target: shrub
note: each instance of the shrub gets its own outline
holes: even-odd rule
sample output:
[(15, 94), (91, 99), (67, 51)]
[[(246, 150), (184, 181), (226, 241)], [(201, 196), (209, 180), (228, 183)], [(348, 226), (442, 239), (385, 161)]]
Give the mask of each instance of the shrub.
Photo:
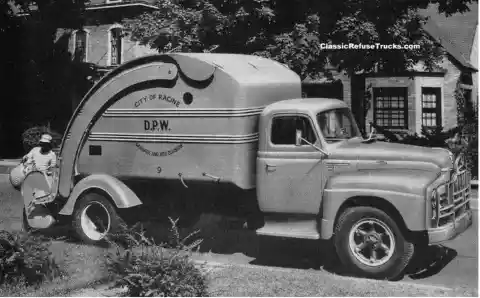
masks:
[(0, 284), (0, 297), (26, 297), (26, 293), (28, 292), (29, 288), (26, 283), (24, 278), (22, 277), (21, 277), (13, 283), (4, 283)]
[(33, 148), (37, 146), (41, 137), (41, 135), (45, 133), (49, 133), (52, 137), (52, 145), (54, 149), (61, 145), (62, 135), (52, 130), (47, 126), (35, 126), (30, 128), (23, 132), (22, 137), (23, 146), (26, 153), (27, 153)]
[(475, 123), (466, 124), (462, 126), (459, 135), (463, 141), (459, 149), (458, 147), (459, 153), (464, 153), (466, 160), (467, 166), (471, 173), (474, 178), (478, 179), (478, 125), (475, 121)]
[(468, 168), (474, 178), (478, 178), (478, 126), (476, 122), (456, 127), (446, 131), (441, 127), (437, 127), (433, 129), (427, 129), (422, 126), (421, 136), (416, 133), (401, 135), (375, 125), (374, 126), (384, 137), (387, 142), (399, 143), (427, 147), (439, 147), (448, 149), (456, 155), (463, 153), (465, 156)]
[[(124, 227), (120, 233), (109, 236), (110, 243), (116, 245), (117, 249), (115, 253), (107, 255), (107, 267), (112, 276), (116, 278), (116, 286), (127, 287), (127, 296), (148, 297), (158, 296), (175, 297), (185, 296), (190, 297), (207, 297), (207, 284), (205, 276), (190, 260), (188, 253), (200, 244), (200, 239), (187, 246), (186, 241), (196, 233), (191, 234), (181, 240), (176, 221), (170, 220), (172, 224), (170, 243), (157, 245), (153, 239), (148, 239), (138, 225), (130, 229)], [(173, 247), (167, 250), (166, 247)]]
[(50, 242), (43, 238), (22, 232), (12, 233), (2, 230), (0, 233), (0, 284), (17, 284), (24, 283), (27, 285), (37, 284), (46, 280), (52, 280), (60, 275), (60, 270), (49, 250)]
[(440, 147), (447, 148), (448, 146), (446, 142), (448, 139), (453, 137), (455, 133), (461, 130), (461, 128), (455, 128), (444, 132), (443, 127), (440, 126), (432, 129), (428, 129), (422, 126), (421, 134), (413, 133), (399, 133), (393, 132), (379, 126), (372, 124), (380, 134), (382, 134), (385, 140), (385, 141), (389, 142), (428, 147)]

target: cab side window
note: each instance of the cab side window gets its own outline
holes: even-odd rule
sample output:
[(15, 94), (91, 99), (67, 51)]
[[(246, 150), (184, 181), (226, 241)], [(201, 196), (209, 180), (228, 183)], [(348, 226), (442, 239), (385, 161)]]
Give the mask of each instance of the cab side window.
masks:
[[(295, 145), (296, 131), (298, 129), (302, 131), (302, 137), (312, 144), (316, 143), (316, 136), (313, 128), (308, 118), (304, 116), (279, 116), (274, 118), (272, 122), (271, 135), (271, 140), (272, 144), (277, 145)], [(302, 145), (306, 145), (305, 141)]]

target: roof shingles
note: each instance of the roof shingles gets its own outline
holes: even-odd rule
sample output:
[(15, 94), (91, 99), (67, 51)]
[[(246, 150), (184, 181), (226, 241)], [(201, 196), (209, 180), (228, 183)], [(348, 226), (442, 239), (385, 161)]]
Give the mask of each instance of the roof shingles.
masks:
[(478, 23), (478, 3), (473, 3), (469, 5), (470, 11), (463, 13), (458, 13), (448, 17), (443, 14), (439, 14), (438, 11), (437, 6), (432, 5), (425, 9), (420, 10), (420, 14), (429, 18), (424, 28), (431, 36), (441, 44), (448, 53), (464, 67), (476, 69), (471, 63), (470, 58)]

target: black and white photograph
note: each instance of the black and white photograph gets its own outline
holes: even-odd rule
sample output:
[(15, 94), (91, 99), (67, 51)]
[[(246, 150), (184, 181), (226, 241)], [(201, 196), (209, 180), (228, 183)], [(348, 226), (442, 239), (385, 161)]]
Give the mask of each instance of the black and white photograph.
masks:
[(0, 297), (318, 297), (329, 296), (368, 297), (418, 296), (478, 297), (478, 64), (479, 0), (0, 0), (1, 79), (0, 114)]

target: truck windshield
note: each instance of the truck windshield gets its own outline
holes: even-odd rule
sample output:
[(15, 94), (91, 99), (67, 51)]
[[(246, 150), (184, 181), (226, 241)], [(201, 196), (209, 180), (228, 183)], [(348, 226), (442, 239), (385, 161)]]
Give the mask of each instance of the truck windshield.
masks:
[(347, 108), (341, 108), (329, 110), (322, 112), (317, 115), (318, 122), (322, 133), (327, 143), (333, 143), (357, 137), (360, 137), (360, 134), (354, 120), (350, 110)]

